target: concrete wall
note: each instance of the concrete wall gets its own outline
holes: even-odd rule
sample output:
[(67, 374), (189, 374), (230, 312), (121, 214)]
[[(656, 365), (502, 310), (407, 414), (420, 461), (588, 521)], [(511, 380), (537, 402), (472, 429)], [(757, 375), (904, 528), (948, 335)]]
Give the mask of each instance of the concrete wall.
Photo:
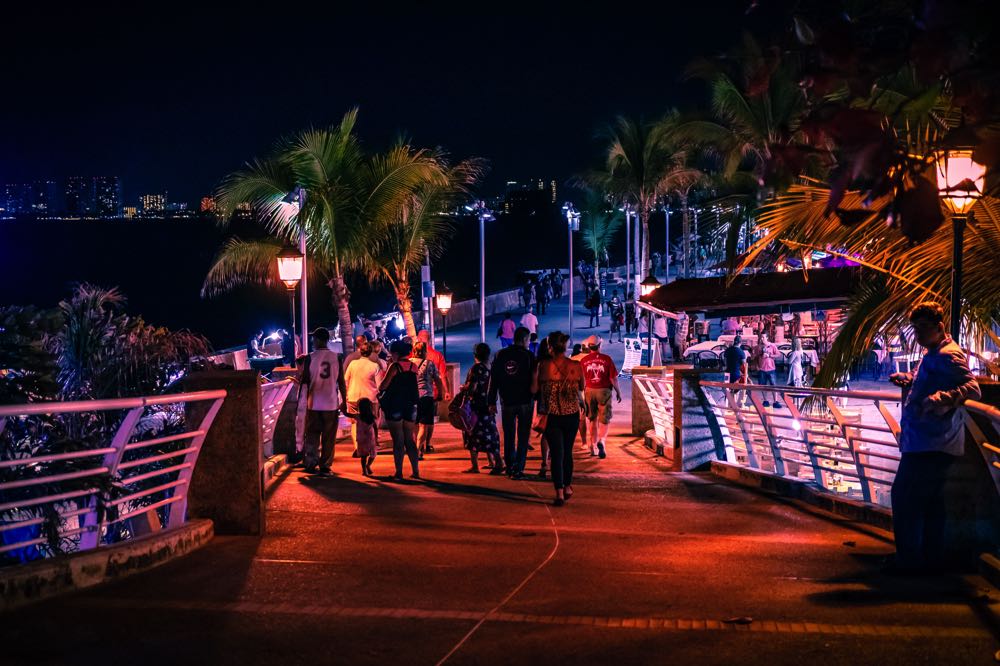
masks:
[[(184, 391), (226, 389), (227, 396), (203, 444), (194, 472), (189, 493), (188, 512), (190, 517), (209, 518), (214, 522), (216, 534), (261, 536), (265, 530), (265, 514), (263, 501), (261, 436), (262, 420), (259, 375), (257, 371), (220, 371), (215, 370), (191, 374), (183, 381)], [(197, 422), (205, 408), (205, 403), (190, 403), (188, 407), (189, 422)]]

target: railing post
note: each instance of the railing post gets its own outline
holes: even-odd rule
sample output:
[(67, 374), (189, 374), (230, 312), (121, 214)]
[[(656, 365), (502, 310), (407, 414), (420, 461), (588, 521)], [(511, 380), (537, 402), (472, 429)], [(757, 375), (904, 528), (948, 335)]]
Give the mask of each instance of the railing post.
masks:
[(726, 390), (727, 403), (738, 423), (748, 458), (748, 463), (751, 468), (760, 469), (753, 447), (753, 440), (751, 435), (747, 428), (743, 414), (740, 411), (736, 401), (736, 391)]
[(775, 473), (782, 476), (786, 475), (784, 462), (777, 438), (774, 436), (769, 418), (761, 402), (760, 396), (751, 391), (748, 391), (751, 402), (754, 406), (758, 414), (762, 426), (772, 452), (772, 456), (775, 468)]
[[(131, 438), (137, 424), (144, 412), (145, 407), (136, 407), (129, 410), (125, 415), (109, 446), (115, 450), (104, 455), (102, 465), (108, 469), (108, 475), (113, 482), (118, 472), (118, 466), (121, 462), (125, 451), (125, 447)], [(101, 506), (104, 498), (99, 498), (96, 493), (87, 500), (87, 512), (80, 517), (80, 528), (87, 528), (80, 536), (79, 550), (85, 550), (95, 548), (100, 544), (101, 536), (106, 524), (106, 516), (99, 517)]]
[(182, 493), (182, 499), (175, 503), (169, 505), (169, 512), (166, 524), (167, 528), (178, 527), (184, 524), (186, 520), (188, 500), (192, 478), (202, 446), (209, 432), (213, 422), (223, 403), (224, 398), (219, 398), (214, 401), (205, 414), (196, 430), (202, 430), (202, 434), (192, 439), (190, 445), (195, 450), (185, 455), (183, 459), (183, 463), (190, 463), (190, 466), (179, 471), (178, 480), (185, 482), (175, 488), (174, 493)]
[[(849, 432), (849, 425), (844, 418), (842, 413), (836, 405), (833, 397), (829, 396), (826, 399), (828, 409), (836, 422), (849, 449), (854, 462), (859, 482), (861, 486), (862, 493), (862, 497), (865, 502), (871, 502), (871, 488), (864, 468), (859, 458), (854, 439)], [(882, 411), (880, 403), (880, 411)]]
[(900, 437), (900, 426), (896, 420), (885, 405), (883, 401), (877, 399), (875, 403), (887, 426), (892, 432), (894, 438), (898, 444)]

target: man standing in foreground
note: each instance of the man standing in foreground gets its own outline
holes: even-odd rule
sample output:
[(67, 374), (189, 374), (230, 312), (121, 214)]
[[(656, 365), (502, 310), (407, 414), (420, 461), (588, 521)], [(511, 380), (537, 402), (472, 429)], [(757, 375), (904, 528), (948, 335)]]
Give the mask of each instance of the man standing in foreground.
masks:
[(965, 401), (979, 399), (981, 391), (960, 347), (945, 331), (943, 309), (934, 302), (922, 302), (911, 310), (909, 317), (917, 343), (927, 349), (915, 374), (895, 373), (889, 379), (895, 384), (908, 390), (902, 406), (900, 444), (901, 457), (891, 493), (896, 552), (895, 564), (887, 568), (887, 573), (908, 575), (939, 572), (944, 565), (944, 545), (946, 514), (944, 487), (950, 466), (964, 453), (964, 414), (958, 409)]
[(731, 346), (726, 349), (723, 353), (723, 359), (725, 364), (725, 368), (729, 375), (729, 381), (732, 383), (744, 383), (747, 358), (745, 351), (741, 348), (742, 336), (736, 335)]
[(596, 447), (598, 456), (602, 459), (606, 457), (606, 440), (612, 416), (611, 394), (613, 387), (618, 403), (622, 400), (617, 377), (618, 371), (612, 359), (600, 351), (602, 340), (596, 336), (591, 336), (583, 343), (591, 352), (580, 361), (583, 369), (585, 384), (585, 401), (591, 441)]
[(497, 352), (493, 361), (487, 403), (494, 412), (498, 394), (501, 402), (501, 422), (503, 438), (503, 454), (508, 473), (514, 479), (522, 478), (530, 439), (533, 404), (531, 386), (536, 360), (526, 347), (530, 331), (524, 327), (519, 327), (515, 330), (512, 345)]
[(307, 404), (304, 455), (305, 473), (317, 473), (322, 476), (329, 474), (334, 454), (334, 447), (339, 421), (339, 408), (341, 396), (346, 401), (346, 388), (343, 376), (341, 355), (327, 348), (330, 336), (326, 328), (317, 328), (313, 334), (314, 351), (306, 358), (302, 373), (302, 382), (307, 385)]

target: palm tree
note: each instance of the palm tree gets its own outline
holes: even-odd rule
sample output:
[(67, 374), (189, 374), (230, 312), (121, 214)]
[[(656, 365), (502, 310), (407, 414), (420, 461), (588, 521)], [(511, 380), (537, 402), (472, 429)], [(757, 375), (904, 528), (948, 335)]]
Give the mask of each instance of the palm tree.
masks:
[[(915, 246), (902, 234), (885, 226), (886, 209), (893, 205), (891, 194), (867, 204), (864, 192), (850, 191), (843, 196), (843, 209), (858, 212), (856, 223), (848, 226), (826, 211), (830, 186), (811, 180), (793, 187), (763, 208), (757, 222), (765, 235), (752, 246), (739, 269), (755, 265), (766, 252), (778, 258), (804, 255), (816, 250), (855, 261), (872, 272), (849, 302), (848, 315), (817, 375), (816, 385), (831, 387), (849, 370), (851, 364), (870, 350), (876, 337), (887, 339), (897, 336), (908, 346), (915, 344), (908, 337), (908, 309), (924, 298), (938, 301), (949, 313), (952, 236), (948, 210), (942, 211), (946, 221), (924, 242)], [(963, 280), (963, 332), (976, 348), (987, 339), (1000, 345), (995, 329), (1000, 312), (1000, 290), (996, 290), (996, 276), (1000, 271), (1000, 259), (994, 249), (1000, 245), (1000, 200), (985, 196), (973, 208), (977, 221), (964, 248), (965, 274)]]
[(414, 164), (423, 165), (420, 182), (410, 184), (404, 196), (380, 208), (379, 213), (371, 215), (370, 241), (364, 244), (352, 265), (362, 271), (372, 282), (385, 281), (393, 288), (408, 336), (416, 337), (410, 278), (417, 271), (427, 255), (439, 257), (451, 227), (447, 212), (485, 172), (485, 162), (474, 158), (451, 166), (440, 151), (419, 150), (400, 143), (388, 152), (369, 161), (368, 176), (373, 185)]
[[(244, 169), (229, 176), (219, 189), (217, 202), (223, 219), (227, 220), (240, 204), (250, 203), (274, 237), (261, 241), (230, 240), (217, 257), (206, 279), (202, 294), (209, 295), (246, 283), (273, 283), (275, 275), (274, 259), (282, 244), (296, 241), (304, 232), (311, 269), (324, 277), (332, 292), (333, 303), (337, 311), (344, 351), (352, 351), (351, 320), (345, 270), (361, 262), (366, 246), (376, 240), (371, 233), (373, 226), (399, 208), (415, 189), (433, 178), (437, 166), (434, 160), (419, 159), (393, 165), (373, 177), (372, 160), (367, 160), (354, 133), (357, 109), (345, 114), (340, 124), (328, 128), (307, 130), (280, 144), (271, 157), (253, 162)], [(295, 208), (284, 202), (288, 194), (298, 188), (305, 194), (303, 206)]]
[(588, 194), (585, 207), (581, 214), (580, 224), (583, 242), (586, 248), (594, 254), (594, 275), (599, 277), (599, 266), (601, 257), (606, 256), (610, 249), (614, 238), (623, 226), (623, 220), (614, 206), (609, 206), (608, 202), (596, 192), (591, 190)]
[(683, 192), (685, 198), (693, 185), (701, 181), (703, 173), (689, 164), (689, 145), (677, 131), (679, 116), (675, 111), (652, 123), (620, 116), (603, 132), (608, 141), (604, 169), (584, 176), (581, 180), (635, 207), (643, 235), (640, 277), (646, 277), (650, 268), (650, 251), (648, 235), (649, 214), (662, 194), (670, 192)]

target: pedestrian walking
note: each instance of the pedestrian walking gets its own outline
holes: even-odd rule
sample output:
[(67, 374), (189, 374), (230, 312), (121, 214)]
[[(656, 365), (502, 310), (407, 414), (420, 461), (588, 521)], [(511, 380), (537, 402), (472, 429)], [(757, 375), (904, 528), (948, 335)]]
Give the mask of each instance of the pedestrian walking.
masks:
[(433, 452), (431, 441), (433, 434), (437, 409), (436, 395), (448, 401), (450, 396), (436, 365), (428, 357), (429, 348), (426, 342), (419, 340), (414, 345), (413, 354), (417, 361), (416, 370), (419, 396), (417, 406), (417, 434), (418, 456), (422, 459), (424, 454)]
[(474, 349), (474, 363), (468, 373), (463, 389), (470, 400), (472, 408), (477, 417), (476, 423), (469, 434), (463, 433), (463, 438), (470, 453), (471, 466), (465, 473), (479, 473), (478, 457), (480, 453), (485, 453), (492, 468), (491, 474), (495, 475), (504, 474), (504, 466), (500, 456), (500, 438), (495, 419), (495, 409), (491, 409), (488, 401), (491, 376), (489, 361), (491, 350), (485, 343), (478, 343)]
[[(653, 322), (653, 335), (657, 340), (660, 353), (660, 362), (664, 363), (670, 350), (670, 340), (671, 340), (668, 323), (668, 318), (665, 316), (655, 316)], [(649, 362), (652, 363), (652, 358)]]
[(418, 452), (416, 446), (416, 413), (419, 396), (416, 364), (409, 358), (412, 352), (412, 345), (407, 338), (393, 342), (390, 350), (391, 362), (379, 386), (379, 399), (380, 407), (385, 416), (387, 428), (392, 439), (395, 470), (392, 480), (401, 481), (403, 477), (403, 457), (409, 458), (413, 479), (419, 479)]
[(339, 410), (342, 397), (346, 399), (346, 389), (343, 376), (341, 355), (328, 348), (330, 334), (326, 328), (317, 328), (313, 333), (314, 351), (305, 359), (301, 381), (308, 386), (306, 395), (307, 405), (304, 450), (304, 464), (306, 473), (324, 476), (329, 474), (334, 456), (334, 449), (339, 421)]
[(513, 342), (514, 332), (516, 328), (516, 324), (513, 320), (510, 312), (506, 312), (497, 332), (497, 336), (500, 340), (501, 348), (509, 347)]
[(529, 338), (528, 348), (532, 355), (537, 357), (539, 350), (539, 342), (537, 333), (530, 333)]
[[(770, 341), (766, 333), (761, 333), (758, 339), (758, 343), (754, 350), (753, 357), (758, 369), (758, 384), (762, 386), (776, 386), (776, 366), (775, 359), (780, 356), (780, 352), (775, 344)], [(770, 394), (771, 401), (767, 400), (768, 393), (763, 393), (763, 406), (768, 407), (773, 401), (775, 409), (783, 406), (777, 398), (777, 394), (773, 390)]]
[[(377, 447), (376, 426), (379, 414), (377, 398), (378, 392), (378, 385), (383, 373), (382, 367), (373, 357), (372, 344), (363, 338), (357, 350), (359, 356), (344, 370), (344, 379), (346, 387), (346, 412), (352, 419), (352, 439), (355, 449), (355, 457), (361, 458), (363, 470), (371, 476), (371, 463), (374, 459)], [(361, 440), (367, 437), (367, 424), (359, 424), (358, 416), (361, 412), (360, 402), (365, 399), (369, 401), (375, 418), (371, 423), (372, 448), (366, 451), (361, 450)], [(370, 460), (365, 464), (365, 456), (369, 456)]]
[(608, 303), (609, 312), (611, 320), (609, 331), (609, 337), (612, 342), (614, 341), (614, 334), (617, 333), (620, 343), (622, 340), (622, 326), (624, 322), (624, 306), (618, 294), (617, 290), (614, 290), (611, 298)]
[(745, 351), (741, 348), (742, 336), (736, 335), (732, 343), (723, 353), (723, 358), (726, 371), (729, 375), (729, 381), (732, 383), (744, 383), (746, 376), (747, 356)]
[(794, 338), (793, 343), (793, 349), (788, 358), (789, 372), (787, 384), (796, 387), (803, 387), (805, 384), (805, 375), (804, 366), (806, 362), (806, 356), (802, 348), (801, 338)]
[(565, 357), (569, 336), (557, 330), (548, 336), (549, 346), (553, 358), (540, 362), (532, 387), (545, 396), (546, 412), (544, 431), (552, 460), (552, 475), (555, 492), (554, 506), (562, 506), (566, 500), (573, 496), (573, 446), (579, 426), (580, 413), (584, 406), (583, 394), (584, 378), (581, 364)]
[(591, 329), (600, 325), (600, 316), (601, 296), (598, 290), (595, 288), (589, 291), (589, 295), (585, 303), (585, 307), (589, 308), (590, 316), (589, 326)]
[(539, 321), (537, 317), (530, 308), (529, 308), (521, 318), (520, 321), (520, 325), (528, 330), (530, 334), (537, 334)]
[(910, 311), (909, 318), (917, 343), (927, 349), (915, 373), (894, 373), (890, 378), (893, 383), (908, 390), (903, 403), (900, 424), (900, 460), (891, 491), (891, 499), (896, 550), (895, 561), (885, 571), (890, 574), (915, 575), (940, 572), (945, 564), (945, 530), (948, 507), (944, 489), (950, 467), (964, 454), (965, 416), (959, 408), (965, 401), (978, 399), (981, 395), (980, 387), (969, 368), (963, 350), (945, 331), (943, 309), (935, 302), (921, 302)]
[(503, 456), (508, 475), (516, 479), (523, 478), (531, 430), (533, 407), (532, 381), (536, 361), (527, 347), (527, 339), (530, 334), (527, 328), (519, 327), (515, 332), (513, 345), (498, 352), (492, 363), (487, 403), (495, 415), (495, 405), (499, 396), (503, 439)]
[(360, 399), (357, 403), (357, 412), (348, 411), (348, 415), (352, 420), (352, 437), (359, 455), (363, 476), (369, 477), (373, 476), (372, 464), (377, 454), (377, 444), (375, 438), (375, 430), (374, 426), (377, 419), (377, 411), (373, 401), (366, 397)]
[(585, 412), (589, 428), (590, 441), (594, 443), (592, 454), (598, 456), (602, 459), (606, 458), (606, 442), (612, 416), (612, 388), (618, 403), (622, 401), (621, 392), (617, 377), (618, 373), (617, 368), (610, 356), (601, 352), (602, 341), (600, 337), (591, 335), (584, 343), (589, 352), (580, 362), (585, 380)]

